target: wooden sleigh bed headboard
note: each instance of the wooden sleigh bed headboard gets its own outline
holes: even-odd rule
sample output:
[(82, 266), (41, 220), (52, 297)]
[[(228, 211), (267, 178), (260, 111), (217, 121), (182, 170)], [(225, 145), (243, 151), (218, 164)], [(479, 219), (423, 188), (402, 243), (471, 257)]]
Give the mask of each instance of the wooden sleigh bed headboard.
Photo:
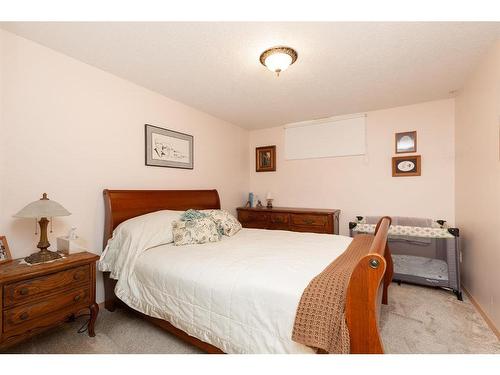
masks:
[(103, 246), (103, 250), (112, 235), (113, 230), (121, 223), (131, 218), (160, 210), (176, 210), (183, 211), (189, 209), (220, 209), (220, 199), (217, 190), (106, 190), (103, 191), (104, 196), (105, 216)]
[[(380, 307), (381, 303), (387, 304), (387, 288), (392, 280), (393, 272), (393, 265), (387, 242), (388, 231), (391, 223), (390, 217), (383, 217), (377, 225), (374, 238), (365, 256), (361, 258), (352, 272), (349, 282), (346, 295), (345, 315), (347, 324), (349, 328), (351, 353), (364, 354), (380, 354), (384, 352), (378, 326)], [(121, 223), (128, 219), (159, 210), (220, 209), (220, 200), (217, 190), (104, 190), (105, 216), (103, 246), (105, 247), (112, 234), (113, 230)], [(146, 319), (205, 351), (212, 353), (221, 353), (220, 349), (191, 336), (170, 324), (169, 322), (143, 315)], [(114, 292), (116, 281), (109, 277), (109, 272), (104, 272), (105, 298), (105, 308), (112, 311), (119, 302)]]

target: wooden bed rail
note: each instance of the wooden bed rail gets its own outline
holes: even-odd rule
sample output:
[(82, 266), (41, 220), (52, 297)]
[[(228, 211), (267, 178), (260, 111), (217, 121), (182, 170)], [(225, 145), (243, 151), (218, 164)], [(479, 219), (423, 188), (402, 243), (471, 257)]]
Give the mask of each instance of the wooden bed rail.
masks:
[(387, 289), (392, 279), (393, 267), (392, 259), (387, 244), (387, 237), (391, 221), (391, 217), (383, 217), (377, 224), (373, 240), (369, 252), (358, 263), (350, 277), (346, 298), (346, 306), (345, 310), (346, 320), (349, 329), (351, 350), (351, 354), (384, 354), (383, 344), (380, 335), (378, 323), (381, 302), (387, 304)]

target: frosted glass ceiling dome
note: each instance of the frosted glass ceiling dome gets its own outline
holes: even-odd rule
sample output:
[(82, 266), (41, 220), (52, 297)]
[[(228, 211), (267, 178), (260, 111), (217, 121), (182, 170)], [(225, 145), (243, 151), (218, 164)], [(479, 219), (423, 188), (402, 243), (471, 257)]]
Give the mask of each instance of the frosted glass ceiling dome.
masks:
[(297, 52), (293, 49), (289, 47), (280, 46), (270, 48), (263, 52), (260, 56), (260, 60), (261, 64), (267, 67), (271, 71), (278, 75), (285, 70), (296, 61), (298, 56)]

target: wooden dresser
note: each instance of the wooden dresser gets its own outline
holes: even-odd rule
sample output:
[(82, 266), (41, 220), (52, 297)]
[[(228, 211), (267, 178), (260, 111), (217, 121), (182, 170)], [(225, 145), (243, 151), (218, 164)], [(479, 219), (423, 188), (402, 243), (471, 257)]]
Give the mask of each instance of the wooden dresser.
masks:
[(242, 207), (237, 208), (238, 218), (244, 228), (253, 228), (277, 230), (284, 230), (302, 232), (324, 233), (331, 234), (338, 234), (339, 229), (338, 224), (339, 220), (340, 210), (336, 209), (289, 208), (283, 207), (274, 207), (271, 209), (265, 208), (251, 208)]
[(96, 255), (86, 252), (69, 255), (65, 258), (52, 262), (35, 265), (20, 264), (20, 259), (0, 264), (0, 301), (1, 305), (0, 326), (0, 350), (34, 335), (74, 317), (84, 310), (90, 310), (90, 319), (88, 330), (89, 336), (94, 336), (94, 324), (99, 310), (95, 300), (96, 274), (96, 261), (100, 258)]

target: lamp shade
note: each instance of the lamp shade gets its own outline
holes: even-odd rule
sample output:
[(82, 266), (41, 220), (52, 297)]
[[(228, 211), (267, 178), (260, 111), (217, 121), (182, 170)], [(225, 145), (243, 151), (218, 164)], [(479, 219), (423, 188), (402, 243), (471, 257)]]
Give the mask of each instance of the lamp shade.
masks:
[(57, 202), (48, 199), (46, 193), (44, 193), (42, 198), (29, 204), (19, 211), (14, 217), (21, 218), (32, 218), (47, 217), (68, 216), (72, 214), (65, 209), (62, 205)]

